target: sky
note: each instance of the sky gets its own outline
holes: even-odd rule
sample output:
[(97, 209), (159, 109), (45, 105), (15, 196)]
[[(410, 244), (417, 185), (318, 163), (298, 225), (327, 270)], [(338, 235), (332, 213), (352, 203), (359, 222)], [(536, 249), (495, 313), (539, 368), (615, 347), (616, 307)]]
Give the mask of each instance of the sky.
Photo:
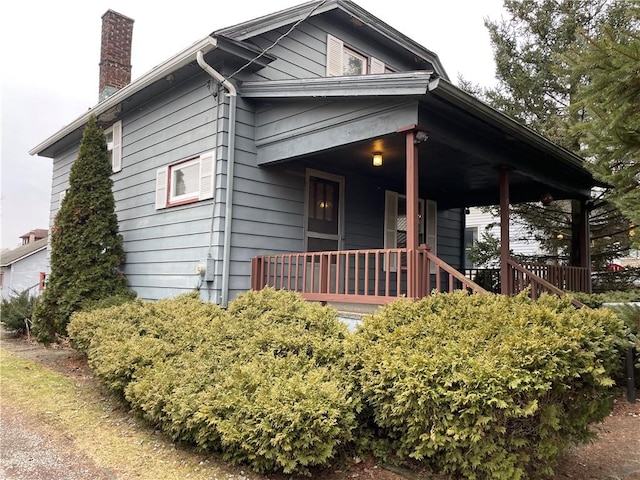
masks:
[[(299, 4), (303, 0), (238, 0), (234, 2), (183, 0), (176, 2), (155, 3), (144, 0), (38, 0), (26, 1), (7, 0), (0, 7), (0, 92), (0, 157), (0, 248), (14, 248), (20, 244), (19, 236), (35, 228), (49, 228), (49, 209), (52, 167), (52, 159), (28, 155), (28, 151), (80, 116), (98, 101), (98, 68), (100, 49), (101, 17), (109, 8), (134, 19), (132, 54), (132, 76), (134, 80), (213, 31)], [(357, 4), (413, 40), (436, 53), (454, 84), (459, 76), (485, 87), (495, 84), (493, 55), (483, 19), (499, 20), (503, 14), (502, 0), (355, 0)]]

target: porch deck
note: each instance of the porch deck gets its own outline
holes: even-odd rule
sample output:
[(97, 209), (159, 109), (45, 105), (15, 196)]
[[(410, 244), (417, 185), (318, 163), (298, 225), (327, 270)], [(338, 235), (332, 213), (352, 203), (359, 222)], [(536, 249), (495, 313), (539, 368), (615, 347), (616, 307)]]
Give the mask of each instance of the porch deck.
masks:
[[(306, 299), (333, 303), (382, 305), (401, 297), (415, 299), (427, 296), (434, 292), (451, 292), (455, 290), (465, 290), (470, 293), (487, 294), (490, 290), (473, 281), (478, 278), (471, 269), (466, 276), (431, 253), (425, 245), (416, 250), (406, 249), (384, 249), (333, 251), (261, 255), (252, 259), (252, 289), (259, 290), (266, 286), (298, 292)], [(519, 264), (508, 258), (505, 281), (507, 294), (516, 294), (528, 288), (533, 299), (545, 292), (562, 296), (567, 291), (589, 291), (589, 272), (587, 268), (551, 265)], [(502, 282), (498, 271), (498, 279)]]

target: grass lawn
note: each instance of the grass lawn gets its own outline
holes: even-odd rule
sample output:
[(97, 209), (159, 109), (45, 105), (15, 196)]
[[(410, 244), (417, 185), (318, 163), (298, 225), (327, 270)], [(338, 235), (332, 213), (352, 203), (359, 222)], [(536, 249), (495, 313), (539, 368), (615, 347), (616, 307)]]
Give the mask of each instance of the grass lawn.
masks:
[(173, 444), (166, 436), (159, 434), (131, 415), (119, 401), (108, 397), (93, 380), (73, 380), (32, 361), (23, 359), (0, 347), (0, 391), (2, 405), (12, 410), (29, 416), (53, 428), (62, 435), (73, 440), (78, 453), (86, 455), (100, 467), (114, 472), (119, 479), (145, 479), (149, 480), (183, 478), (207, 480), (233, 478), (239, 473), (211, 454), (203, 454), (190, 448)]

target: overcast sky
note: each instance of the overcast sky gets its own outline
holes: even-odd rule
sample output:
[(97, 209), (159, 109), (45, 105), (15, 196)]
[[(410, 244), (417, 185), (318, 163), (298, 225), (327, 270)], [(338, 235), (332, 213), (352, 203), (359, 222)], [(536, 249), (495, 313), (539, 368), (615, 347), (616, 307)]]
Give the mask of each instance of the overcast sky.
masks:
[[(48, 228), (52, 160), (28, 155), (28, 151), (96, 104), (98, 97), (98, 66), (100, 51), (101, 17), (109, 8), (134, 19), (132, 54), (132, 76), (134, 80), (175, 54), (215, 30), (302, 3), (295, 0), (238, 0), (230, 2), (183, 0), (176, 2), (155, 3), (141, 0), (6, 0), (0, 8), (1, 61), (2, 65), (0, 143), (1, 163), (1, 248), (13, 248), (19, 244), (19, 236), (35, 228)], [(401, 32), (437, 54), (454, 83), (459, 75), (486, 87), (494, 83), (494, 63), (488, 35), (483, 23), (484, 18), (499, 19), (502, 13), (502, 0), (355, 0), (359, 5)]]

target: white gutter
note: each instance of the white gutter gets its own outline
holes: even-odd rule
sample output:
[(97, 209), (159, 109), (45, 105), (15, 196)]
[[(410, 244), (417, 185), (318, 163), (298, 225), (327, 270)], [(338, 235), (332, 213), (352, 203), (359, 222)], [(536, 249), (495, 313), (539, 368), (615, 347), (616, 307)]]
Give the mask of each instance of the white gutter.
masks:
[(199, 66), (226, 89), (230, 98), (227, 168), (226, 176), (225, 227), (223, 242), (222, 274), (221, 297), (221, 307), (226, 308), (228, 304), (229, 294), (230, 261), (231, 231), (233, 208), (234, 173), (235, 153), (236, 106), (237, 100), (237, 91), (233, 84), (204, 61), (204, 52), (198, 51), (196, 55), (197, 62)]
[(117, 106), (131, 96), (193, 61), (198, 52), (209, 52), (217, 47), (216, 38), (206, 37), (170, 58), (150, 71), (90, 109), (81, 116), (29, 151), (29, 155), (38, 155), (45, 150), (75, 131), (83, 128), (92, 114), (98, 117), (102, 114)]

